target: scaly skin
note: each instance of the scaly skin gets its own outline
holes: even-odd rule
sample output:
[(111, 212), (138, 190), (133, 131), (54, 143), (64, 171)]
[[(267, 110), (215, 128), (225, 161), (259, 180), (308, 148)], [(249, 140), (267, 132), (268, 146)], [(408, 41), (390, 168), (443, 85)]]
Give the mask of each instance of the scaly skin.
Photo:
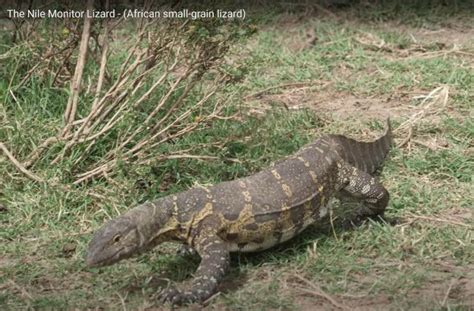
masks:
[(391, 133), (389, 121), (386, 132), (382, 137), (371, 143), (358, 142), (340, 135), (327, 135), (306, 146), (295, 154), (252, 176), (222, 183), (209, 187), (198, 187), (137, 206), (121, 216), (106, 223), (94, 236), (89, 247), (86, 260), (89, 266), (105, 266), (150, 249), (165, 241), (177, 241), (194, 249), (202, 259), (190, 286), (182, 289), (168, 288), (160, 293), (161, 300), (178, 304), (205, 300), (215, 293), (217, 286), (229, 267), (229, 252), (250, 252), (263, 250), (288, 240), (300, 233), (309, 225), (317, 222), (328, 213), (327, 203), (330, 198), (343, 192), (359, 199), (369, 208), (369, 214), (382, 215), (390, 198), (387, 190), (371, 175), (382, 163), (389, 150), (391, 142)]

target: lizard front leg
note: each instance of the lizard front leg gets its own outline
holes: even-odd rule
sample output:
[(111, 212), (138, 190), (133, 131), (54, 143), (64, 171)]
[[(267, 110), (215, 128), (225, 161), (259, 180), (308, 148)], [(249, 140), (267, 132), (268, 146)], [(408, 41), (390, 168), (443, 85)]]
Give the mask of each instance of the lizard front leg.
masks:
[(162, 291), (159, 295), (159, 299), (164, 302), (168, 301), (174, 304), (179, 304), (204, 301), (215, 293), (218, 284), (225, 274), (229, 266), (230, 260), (230, 256), (225, 243), (216, 235), (199, 237), (195, 242), (197, 252), (201, 258), (201, 262), (192, 281), (189, 289), (168, 288)]

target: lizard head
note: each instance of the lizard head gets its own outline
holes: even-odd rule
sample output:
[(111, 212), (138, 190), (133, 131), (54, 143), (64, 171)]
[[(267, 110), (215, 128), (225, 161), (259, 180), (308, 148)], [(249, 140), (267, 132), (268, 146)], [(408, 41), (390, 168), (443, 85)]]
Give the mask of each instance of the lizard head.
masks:
[(175, 229), (175, 223), (166, 208), (149, 203), (137, 207), (122, 215), (114, 219), (110, 220), (99, 229), (94, 235), (88, 247), (86, 258), (86, 262), (88, 266), (93, 267), (107, 266), (140, 253), (157, 245), (167, 239), (167, 233)]
[(131, 218), (121, 216), (108, 222), (95, 233), (89, 245), (86, 258), (87, 265), (92, 267), (97, 266), (104, 266), (112, 264), (122, 259), (127, 258), (138, 251), (140, 244), (140, 235), (137, 226)]

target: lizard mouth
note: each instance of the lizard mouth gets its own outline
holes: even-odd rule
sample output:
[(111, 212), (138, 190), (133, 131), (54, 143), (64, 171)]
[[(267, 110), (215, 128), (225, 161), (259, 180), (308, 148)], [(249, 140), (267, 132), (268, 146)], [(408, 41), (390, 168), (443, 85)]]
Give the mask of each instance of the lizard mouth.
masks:
[(101, 267), (109, 265), (119, 260), (122, 249), (119, 249), (112, 254), (106, 257), (100, 254), (102, 250), (92, 251), (91, 250), (87, 252), (86, 258), (86, 262), (87, 266), (92, 267)]
[(86, 262), (87, 266), (92, 267), (101, 267), (110, 265), (124, 259), (131, 257), (135, 248), (132, 246), (125, 246), (116, 250), (112, 253), (106, 254), (103, 249), (93, 249), (88, 251), (86, 257)]

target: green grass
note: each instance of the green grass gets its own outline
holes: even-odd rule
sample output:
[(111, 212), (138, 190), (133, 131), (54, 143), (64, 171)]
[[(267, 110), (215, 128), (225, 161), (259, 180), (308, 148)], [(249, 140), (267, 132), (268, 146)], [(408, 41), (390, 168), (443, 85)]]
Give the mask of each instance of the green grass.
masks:
[[(380, 177), (391, 194), (386, 223), (370, 221), (350, 231), (339, 227), (327, 230), (312, 228), (288, 243), (258, 254), (232, 256), (232, 269), (224, 281), (221, 294), (211, 302), (210, 307), (236, 310), (299, 309), (317, 306), (332, 307), (326, 299), (296, 290), (296, 286), (311, 289), (309, 285), (296, 281), (294, 275), (302, 275), (342, 304), (383, 309), (468, 309), (474, 306), (473, 296), (468, 291), (474, 278), (473, 191), (474, 162), (473, 155), (472, 86), (474, 82), (472, 40), (461, 47), (472, 55), (449, 53), (424, 58), (409, 49), (421, 43), (429, 53), (437, 51), (433, 42), (420, 40), (416, 45), (409, 37), (405, 28), (385, 27), (384, 22), (410, 20), (410, 27), (425, 26), (425, 30), (447, 27), (446, 16), (452, 15), (452, 24), (460, 21), (459, 7), (447, 12), (437, 8), (426, 14), (414, 9), (405, 15), (401, 8), (369, 8), (342, 9), (345, 20), (324, 16), (312, 17), (299, 12), (253, 16), (250, 20), (259, 30), (247, 44), (237, 44), (231, 51), (238, 71), (233, 72), (237, 80), (221, 90), (219, 96), (231, 96), (226, 115), (238, 112), (239, 119), (217, 120), (210, 126), (183, 137), (174, 144), (161, 147), (163, 152), (192, 148), (199, 154), (219, 156), (219, 160), (205, 161), (190, 159), (170, 160), (147, 166), (125, 165), (117, 169), (113, 184), (100, 180), (65, 191), (59, 187), (38, 184), (21, 175), (7, 159), (0, 159), (0, 202), (7, 210), (0, 210), (0, 303), (2, 309), (43, 308), (63, 309), (92, 307), (137, 309), (149, 307), (154, 303), (152, 296), (157, 287), (166, 283), (163, 279), (181, 281), (190, 277), (199, 262), (194, 258), (177, 258), (173, 245), (165, 244), (154, 251), (106, 268), (90, 269), (85, 266), (83, 256), (92, 233), (106, 220), (136, 204), (187, 189), (195, 184), (215, 183), (248, 175), (293, 152), (322, 133), (343, 133), (357, 137), (375, 136), (382, 130), (379, 123), (349, 115), (339, 117), (321, 113), (311, 102), (312, 96), (325, 96), (324, 104), (329, 105), (335, 97), (379, 98), (384, 101), (387, 95), (407, 94), (398, 104), (417, 112), (421, 101), (411, 98), (416, 95), (427, 94), (440, 85), (447, 85), (450, 91), (448, 104), (436, 117), (428, 116), (415, 127), (412, 139), (434, 145), (434, 151), (414, 142), (393, 150)], [(18, 64), (13, 61), (2, 69), (0, 83), (0, 138), (19, 159), (23, 159), (39, 142), (57, 132), (67, 95), (64, 89), (44, 87), (44, 82), (33, 80), (16, 92), (16, 101), (7, 93), (10, 81), (18, 83), (6, 68), (14, 69)], [(308, 108), (286, 111), (279, 102), (292, 97), (292, 89), (275, 89), (261, 98), (243, 99), (247, 95), (275, 85), (308, 80), (332, 81), (329, 87), (310, 86), (303, 98), (309, 101)], [(68, 163), (50, 167), (46, 162), (32, 170), (47, 179), (69, 180)], [(355, 41), (362, 32), (370, 33), (384, 40), (392, 51), (371, 49)], [(294, 40), (304, 43), (308, 30), (313, 30), (318, 40), (300, 50), (293, 49)], [(391, 115), (395, 127), (410, 117), (411, 113)], [(396, 143), (402, 141), (406, 133), (395, 132)], [(263, 113), (252, 113), (248, 105), (258, 109), (269, 108)], [(289, 23), (292, 33), (285, 30), (283, 23)], [(20, 65), (24, 60), (20, 54), (16, 60)], [(226, 158), (236, 158), (241, 162), (229, 162)]]

